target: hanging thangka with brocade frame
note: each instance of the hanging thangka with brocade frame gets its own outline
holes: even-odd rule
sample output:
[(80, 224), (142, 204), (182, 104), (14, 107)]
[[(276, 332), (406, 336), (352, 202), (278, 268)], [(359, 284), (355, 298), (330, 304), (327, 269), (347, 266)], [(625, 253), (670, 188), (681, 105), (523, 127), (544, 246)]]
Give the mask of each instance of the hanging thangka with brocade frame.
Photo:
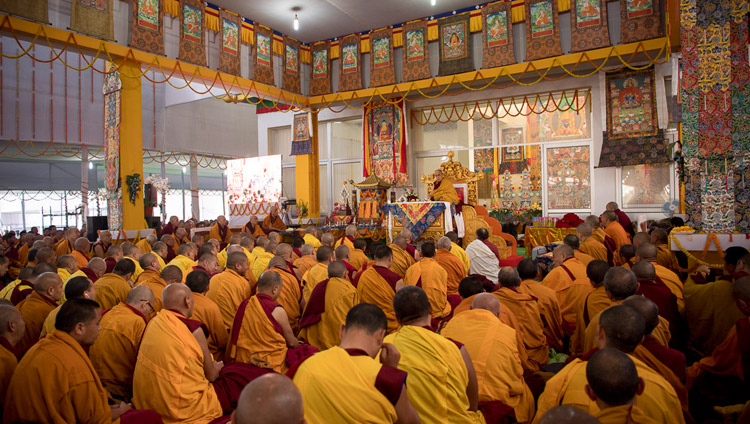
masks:
[(502, 1), (493, 4), (489, 4), (482, 8), (482, 17), (483, 29), (482, 33), (483, 47), (483, 61), (482, 68), (484, 69), (512, 64), (516, 62), (512, 39), (511, 2), (507, 1)]
[(253, 80), (262, 83), (270, 85), (274, 85), (274, 80), (273, 63), (274, 59), (273, 48), (273, 31), (269, 28), (255, 22), (254, 25), (255, 45), (253, 75)]
[(329, 94), (331, 91), (330, 53), (330, 41), (324, 41), (313, 44), (310, 48), (311, 52), (310, 80), (309, 95), (312, 96)]
[(423, 20), (406, 23), (402, 28), (403, 46), (403, 60), (402, 81), (406, 82), (429, 78), (431, 77), (427, 44), (427, 21)]
[(303, 112), (294, 114), (293, 121), (293, 138), (292, 142), (291, 155), (297, 155), (312, 154), (311, 129), (310, 130), (311, 121), (308, 112)]
[(205, 3), (199, 0), (180, 0), (180, 39), (178, 60), (184, 61), (206, 67), (205, 37), (204, 35), (205, 29)]
[(28, 0), (4, 0), (0, 2), (0, 11), (20, 16), (32, 20), (44, 23), (49, 25), (48, 12), (48, 0), (36, 0), (32, 1)]
[(621, 35), (620, 43), (623, 44), (660, 37), (664, 35), (661, 14), (661, 2), (658, 0), (622, 0), (620, 3), (621, 27), (620, 31)]
[(362, 72), (360, 50), (361, 41), (359, 33), (343, 37), (340, 42), (339, 65), (339, 84), (338, 91), (347, 91), (362, 89)]
[(606, 0), (572, 0), (570, 13), (571, 19), (571, 52), (577, 52), (610, 46), (607, 16), (607, 9)]
[(363, 174), (366, 177), (373, 173), (380, 179), (389, 183), (400, 186), (408, 184), (404, 119), (404, 100), (393, 104), (382, 102), (378, 103), (372, 102), (365, 106), (363, 120), (363, 145), (364, 161)]
[(241, 72), (240, 46), (241, 20), (240, 16), (226, 10), (220, 9), (221, 41), (219, 63), (219, 70), (235, 76), (240, 76)]
[(284, 54), (282, 78), (282, 89), (295, 93), (301, 93), (300, 82), (300, 62), (299, 58), (300, 48), (300, 42), (284, 35)]
[(562, 55), (561, 50), (559, 35), (558, 0), (530, 0), (525, 3), (527, 41), (526, 42), (526, 62), (533, 60)]
[(112, 0), (71, 0), (70, 30), (82, 33), (98, 38), (112, 41), (114, 38), (114, 29), (113, 4)]
[(438, 22), (438, 38), (440, 53), (439, 75), (443, 76), (473, 71), (475, 70), (473, 62), (473, 54), (469, 21), (469, 12), (442, 18)]
[(164, 55), (164, 13), (163, 0), (135, 0), (133, 4), (129, 46), (159, 55)]
[(389, 28), (371, 32), (370, 35), (370, 87), (374, 87), (386, 85), (395, 84), (395, 70), (393, 54), (393, 30)]
[(105, 152), (105, 184), (107, 196), (108, 216), (108, 229), (117, 230), (122, 229), (122, 193), (117, 191), (120, 186), (120, 165), (119, 161), (120, 141), (121, 106), (121, 96), (122, 82), (119, 73), (112, 63), (104, 79), (102, 90), (104, 101), (104, 130)]

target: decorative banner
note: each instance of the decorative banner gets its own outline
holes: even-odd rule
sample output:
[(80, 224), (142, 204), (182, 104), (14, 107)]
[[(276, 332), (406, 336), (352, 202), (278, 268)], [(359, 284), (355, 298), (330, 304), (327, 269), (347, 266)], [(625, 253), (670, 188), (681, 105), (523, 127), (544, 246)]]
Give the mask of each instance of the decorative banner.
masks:
[(406, 82), (430, 78), (429, 59), (427, 44), (427, 21), (422, 20), (406, 24), (402, 27), (403, 47), (403, 60), (402, 81)]
[(237, 76), (241, 76), (240, 42), (241, 20), (240, 16), (221, 8), (219, 13), (221, 29), (221, 41), (219, 59), (219, 71)]
[(108, 214), (108, 227), (112, 230), (119, 230), (122, 226), (122, 196), (118, 192), (120, 181), (119, 167), (121, 94), (122, 82), (114, 65), (110, 65), (109, 72), (105, 76), (102, 92), (104, 96), (104, 105), (105, 165), (105, 181), (107, 193)]
[(293, 135), (291, 155), (297, 155), (312, 154), (311, 124), (309, 113), (305, 112), (294, 114), (293, 125)]
[(205, 3), (199, 0), (180, 0), (180, 39), (178, 60), (184, 61), (201, 66), (206, 66), (206, 61), (205, 40), (204, 33)]
[(273, 41), (273, 33), (271, 29), (256, 23), (254, 24), (255, 46), (253, 80), (273, 86), (274, 82), (273, 62), (274, 56), (272, 47)]
[(404, 104), (403, 100), (394, 104), (373, 102), (364, 107), (363, 126), (363, 136), (364, 164), (363, 173), (365, 177), (375, 174), (379, 179), (398, 186), (408, 185), (405, 131), (404, 122)]
[(656, 109), (654, 67), (638, 71), (625, 71), (607, 74), (606, 78), (607, 94), (607, 123), (608, 139), (653, 136), (657, 134), (658, 127)]
[[(492, 134), (492, 119), (477, 118), (472, 120), (473, 128), (473, 146), (478, 147), (484, 147), (493, 145)], [(489, 173), (494, 171), (495, 165), (495, 149), (492, 148), (474, 149), (474, 171)]]
[(548, 209), (591, 209), (591, 186), (589, 152), (589, 146), (574, 146), (570, 147), (547, 148), (547, 167)]
[(570, 13), (571, 21), (571, 52), (578, 52), (598, 48), (610, 46), (608, 28), (606, 0), (572, 0)]
[(40, 22), (45, 24), (49, 24), (48, 13), (48, 0), (4, 0), (0, 2), (0, 11), (20, 16), (32, 20)]
[(362, 88), (362, 73), (360, 51), (360, 46), (361, 42), (359, 33), (344, 37), (340, 42), (339, 69), (339, 92), (346, 91), (357, 90)]
[(284, 35), (284, 55), (282, 79), (282, 89), (296, 93), (301, 93), (300, 82), (300, 42)]
[(112, 0), (71, 0), (71, 7), (70, 29), (79, 32), (90, 35), (94, 37), (109, 40), (114, 40), (113, 15)]
[(558, 13), (558, 2), (555, 0), (530, 0), (526, 3), (526, 15), (528, 18), (526, 24), (527, 41), (526, 42), (526, 54), (525, 61), (527, 61), (562, 55), (560, 44)]
[(370, 33), (370, 87), (374, 87), (392, 84), (396, 84), (393, 50), (393, 30), (389, 28)]
[(620, 2), (621, 22), (621, 39), (620, 43), (623, 44), (660, 37), (664, 36), (661, 17), (661, 2), (658, 0), (624, 0)]
[(330, 41), (326, 41), (316, 43), (311, 46), (311, 70), (309, 96), (324, 95), (331, 92), (330, 56)]
[(412, 203), (390, 204), (383, 205), (383, 212), (393, 214), (393, 219), (398, 221), (404, 223), (404, 229), (409, 231), (416, 238), (423, 234), (433, 223), (437, 219), (441, 216), (446, 209), (446, 202), (430, 202), (426, 203)]
[(163, 0), (135, 0), (133, 4), (129, 47), (130, 46), (159, 55), (164, 55), (164, 9)]
[(483, 45), (483, 62), (482, 67), (484, 69), (512, 64), (516, 62), (512, 39), (511, 2), (504, 2), (489, 4), (482, 8), (482, 17), (483, 29), (482, 33)]
[(439, 75), (448, 75), (474, 71), (472, 44), (471, 41), (469, 21), (470, 15), (468, 11), (457, 15), (441, 18), (438, 22), (440, 54)]
[(667, 152), (667, 145), (670, 143), (665, 138), (662, 130), (659, 129), (656, 136), (625, 138), (609, 138), (607, 131), (604, 132), (602, 148), (598, 166), (599, 168), (659, 163), (667, 163), (671, 162), (671, 158)]

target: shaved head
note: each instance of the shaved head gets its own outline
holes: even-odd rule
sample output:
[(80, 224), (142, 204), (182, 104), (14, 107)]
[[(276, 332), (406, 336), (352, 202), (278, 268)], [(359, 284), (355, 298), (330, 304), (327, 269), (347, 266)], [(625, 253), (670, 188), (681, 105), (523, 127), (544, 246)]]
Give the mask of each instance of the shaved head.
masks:
[(655, 267), (650, 262), (644, 261), (639, 261), (632, 266), (632, 271), (635, 275), (638, 281), (652, 281), (656, 279)]
[(37, 263), (41, 263), (45, 262), (54, 265), (54, 261), (56, 257), (55, 251), (49, 247), (45, 247), (40, 249), (37, 251), (36, 256)]
[(637, 247), (636, 253), (640, 260), (652, 261), (656, 261), (657, 257), (657, 248), (654, 244), (648, 243), (644, 243)]
[(394, 239), (392, 244), (396, 245), (397, 246), (402, 249), (405, 249), (408, 243), (406, 238), (399, 236)]
[(440, 238), (439, 238), (437, 242), (437, 248), (439, 249), (443, 249), (450, 250), (451, 248), (451, 242), (450, 238), (444, 236)]
[(77, 268), (77, 262), (75, 258), (71, 255), (63, 255), (58, 258), (57, 263), (57, 267), (60, 268), (67, 268), (65, 269), (71, 268), (75, 264)]
[(278, 273), (270, 271), (264, 271), (260, 276), (258, 280), (257, 287), (257, 291), (263, 293), (268, 293), (272, 291), (274, 287), (278, 286), (282, 286), (282, 281), (281, 277)]
[(150, 252), (141, 256), (138, 261), (141, 268), (151, 270), (158, 271), (160, 267), (156, 254)]
[(358, 231), (356, 225), (348, 225), (345, 230), (345, 235), (352, 236), (356, 236)]
[(316, 260), (321, 263), (328, 262), (332, 258), (334, 253), (332, 248), (324, 245), (324, 246), (319, 247), (316, 253)]
[(268, 268), (272, 268), (276, 267), (284, 269), (288, 268), (287, 267), (287, 263), (285, 258), (281, 256), (275, 256), (269, 261)]
[(308, 244), (304, 244), (300, 249), (301, 252), (303, 256), (307, 256), (312, 255), (315, 253), (314, 247), (312, 245)]
[(247, 264), (248, 260), (247, 255), (242, 251), (237, 252), (228, 253), (227, 260), (226, 269), (233, 269), (239, 264)]
[(651, 232), (650, 241), (653, 244), (659, 245), (660, 244), (667, 244), (668, 240), (668, 234), (666, 230), (660, 228), (656, 228)]
[(335, 258), (338, 260), (342, 260), (349, 259), (350, 254), (350, 250), (348, 246), (342, 244), (335, 249)]
[(563, 258), (566, 258), (574, 256), (574, 251), (570, 246), (563, 244), (565, 245), (561, 245), (554, 249), (553, 254), (556, 255), (562, 255)]
[(344, 278), (346, 274), (346, 268), (343, 262), (337, 260), (332, 262), (328, 266), (328, 278)]
[(642, 232), (640, 232), (635, 234), (633, 238), (632, 244), (637, 248), (639, 246), (644, 243), (650, 243), (651, 239), (651, 237), (648, 233)]
[(34, 290), (41, 293), (45, 293), (51, 288), (58, 284), (62, 284), (62, 278), (56, 273), (46, 272), (39, 275), (34, 282)]
[[(21, 339), (23, 335), (24, 323), (22, 314), (18, 309), (11, 305), (0, 304), (0, 335), (10, 339), (9, 341), (13, 344)], [(16, 331), (21, 333), (16, 336), (17, 340), (6, 337), (11, 334), (12, 328), (16, 328)]]
[(291, 245), (286, 243), (282, 243), (277, 246), (277, 247), (275, 251), (276, 255), (279, 256), (283, 257), (286, 259), (290, 259), (292, 255), (293, 249)]
[(548, 410), (542, 417), (539, 422), (539, 424), (600, 424), (598, 420), (588, 413), (576, 407), (569, 405), (559, 405)]
[(603, 283), (605, 289), (611, 296), (615, 300), (623, 300), (635, 294), (638, 288), (638, 284), (634, 273), (626, 268), (620, 267), (613, 267), (608, 270), (605, 276)]
[(80, 237), (75, 241), (74, 245), (74, 249), (79, 251), (88, 252), (90, 248), (90, 242), (87, 238), (83, 237)]
[(280, 241), (280, 237), (279, 233), (275, 232), (273, 232), (268, 235), (268, 240), (272, 242), (274, 242), (278, 244)]
[(743, 277), (736, 280), (733, 286), (733, 296), (737, 299), (742, 300), (746, 302), (750, 302), (750, 277)]
[(642, 316), (634, 309), (630, 307), (622, 305), (618, 305), (609, 308), (601, 313), (599, 323), (599, 329), (603, 332), (605, 339), (605, 346), (599, 346), (599, 348), (608, 347), (617, 349), (625, 353), (632, 353), (644, 337), (645, 331), (645, 322)]
[(646, 297), (641, 295), (634, 295), (627, 298), (621, 305), (629, 307), (636, 311), (643, 317), (645, 325), (645, 335), (650, 335), (660, 322), (659, 317), (659, 310), (657, 304)]
[(304, 421), (304, 413), (302, 397), (300, 392), (289, 377), (282, 374), (268, 373), (254, 380), (244, 388), (238, 400), (237, 407), (232, 421), (239, 424), (297, 424)]
[(597, 397), (608, 406), (613, 407), (627, 404), (636, 396), (641, 382), (634, 363), (626, 354), (616, 349), (604, 348), (593, 354), (586, 364), (586, 377), (590, 388)]
[(137, 304), (143, 300), (146, 300), (153, 303), (155, 299), (153, 292), (148, 286), (145, 285), (135, 286), (135, 287), (131, 289), (126, 300), (126, 304), (133, 306)]
[(497, 297), (492, 294), (488, 293), (479, 293), (474, 299), (472, 303), (472, 309), (482, 309), (490, 311), (494, 316), (499, 316), (500, 312), (500, 303)]
[(87, 267), (93, 271), (98, 277), (102, 275), (106, 272), (106, 267), (107, 267), (106, 263), (103, 259), (98, 257), (94, 257), (88, 263)]
[(193, 299), (191, 290), (186, 285), (179, 283), (173, 283), (166, 286), (162, 292), (163, 308), (177, 310), (185, 316), (189, 318), (192, 314), (192, 303)]
[(323, 245), (326, 245), (330, 247), (334, 247), (333, 246), (335, 239), (332, 233), (325, 233), (321, 236), (320, 240)]
[(168, 283), (173, 282), (181, 282), (183, 275), (182, 270), (178, 267), (174, 265), (168, 265), (160, 272), (160, 277)]

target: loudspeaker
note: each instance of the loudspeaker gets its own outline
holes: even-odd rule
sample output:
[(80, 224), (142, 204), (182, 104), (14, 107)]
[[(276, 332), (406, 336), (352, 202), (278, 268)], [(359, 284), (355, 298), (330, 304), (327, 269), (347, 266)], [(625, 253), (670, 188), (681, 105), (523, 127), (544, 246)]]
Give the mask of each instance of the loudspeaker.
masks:
[(98, 231), (104, 230), (108, 230), (108, 225), (107, 216), (88, 216), (87, 219), (87, 231), (86, 236), (92, 243), (98, 241)]

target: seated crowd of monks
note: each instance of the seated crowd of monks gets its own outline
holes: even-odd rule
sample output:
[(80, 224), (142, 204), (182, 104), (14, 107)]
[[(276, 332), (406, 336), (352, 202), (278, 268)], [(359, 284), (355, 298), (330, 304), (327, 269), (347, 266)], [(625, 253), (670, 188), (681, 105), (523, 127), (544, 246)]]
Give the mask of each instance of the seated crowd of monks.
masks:
[(628, 234), (616, 212), (607, 210), (601, 217), (590, 216), (554, 250), (552, 267), (540, 267), (534, 259), (523, 259), (514, 267), (504, 266), (485, 229), (463, 250), (454, 231), (436, 240), (417, 240), (406, 230), (388, 243), (359, 239), (357, 226), (349, 225), (340, 238), (312, 226), (292, 235), (276, 214), (260, 222), (255, 216), (236, 234), (220, 216), (205, 236), (192, 237), (175, 217), (163, 228), (162, 235), (114, 244), (108, 230), (93, 244), (75, 228), (3, 236), (0, 271), (0, 422), (81, 423), (383, 423), (514, 423), (669, 423), (744, 422), (750, 418), (750, 254), (741, 246), (724, 251), (724, 269), (682, 268), (667, 245), (669, 228)]

